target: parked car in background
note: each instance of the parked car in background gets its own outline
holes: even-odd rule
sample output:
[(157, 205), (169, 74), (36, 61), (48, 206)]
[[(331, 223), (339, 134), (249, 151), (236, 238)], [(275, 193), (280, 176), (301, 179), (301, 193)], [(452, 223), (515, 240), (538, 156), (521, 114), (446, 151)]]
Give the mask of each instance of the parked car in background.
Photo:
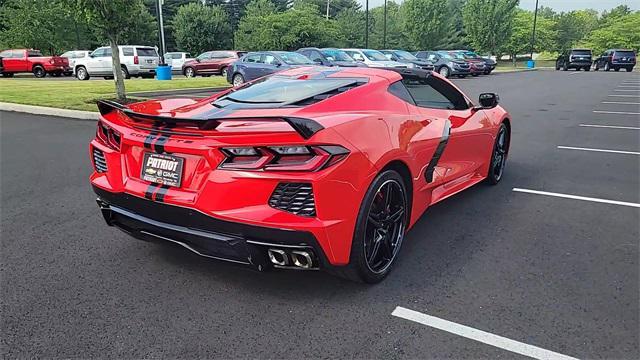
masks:
[(470, 74), (475, 77), (485, 73), (485, 62), (483, 59), (471, 58), (466, 57), (462, 51), (455, 50), (447, 52), (454, 58), (466, 61), (470, 64)]
[(562, 69), (562, 70), (566, 71), (569, 69), (573, 69), (580, 70), (582, 67), (586, 72), (590, 70), (592, 63), (592, 51), (589, 49), (573, 49), (569, 51), (565, 51), (556, 59), (555, 69), (558, 70)]
[(406, 51), (402, 50), (381, 50), (382, 53), (390, 60), (406, 64), (408, 68), (418, 68), (429, 71), (433, 71), (435, 66), (431, 62), (426, 60), (422, 60), (416, 57), (412, 54)]
[(467, 60), (474, 61), (482, 61), (484, 64), (484, 69), (483, 74), (487, 75), (491, 73), (495, 69), (496, 65), (496, 61), (489, 58), (485, 58), (472, 51), (466, 50), (457, 50), (458, 53), (462, 54), (463, 58)]
[(187, 77), (219, 75), (226, 76), (229, 65), (243, 56), (247, 52), (241, 51), (209, 51), (199, 55), (195, 59), (185, 62), (182, 67), (182, 73)]
[(73, 70), (78, 59), (82, 59), (87, 58), (91, 54), (91, 50), (71, 50), (73, 51), (68, 51), (64, 53), (60, 56), (68, 59), (69, 63), (70, 70), (64, 73), (65, 76), (70, 76), (73, 74)]
[(355, 60), (362, 62), (369, 67), (384, 68), (408, 68), (408, 65), (400, 62), (389, 60), (384, 54), (377, 50), (367, 49), (342, 49), (351, 57)]
[(295, 52), (297, 52), (309, 58), (310, 60), (319, 65), (329, 66), (350, 67), (359, 67), (357, 66), (367, 67), (364, 63), (356, 61), (345, 52), (339, 49), (333, 48), (301, 48)]
[[(147, 46), (127, 45), (118, 46), (122, 73), (124, 78), (128, 79), (132, 76), (147, 78), (154, 78), (156, 71), (159, 61), (159, 56), (155, 48)], [(87, 80), (92, 76), (101, 76), (107, 79), (113, 79), (112, 58), (112, 52), (110, 47), (100, 47), (92, 52), (89, 57), (75, 60), (74, 72), (79, 80)]]
[(608, 71), (611, 69), (618, 71), (622, 68), (626, 69), (626, 71), (631, 72), (636, 64), (637, 55), (633, 50), (617, 49), (610, 49), (606, 51), (594, 61), (594, 70), (597, 71), (601, 69)]
[(431, 61), (434, 65), (436, 73), (437, 72), (441, 75), (447, 78), (451, 76), (456, 76), (463, 78), (470, 74), (471, 74), (471, 63), (464, 59), (459, 59), (452, 55), (447, 51), (419, 51), (414, 54), (417, 58)]
[(169, 52), (164, 54), (164, 59), (166, 64), (172, 67), (172, 72), (177, 73), (182, 73), (184, 63), (193, 59), (189, 53), (183, 52)]
[(245, 82), (249, 81), (287, 69), (305, 66), (316, 66), (318, 65), (305, 56), (296, 52), (278, 51), (266, 51), (264, 52), (249, 52), (240, 59), (230, 65), (227, 74), (227, 81), (235, 86), (239, 86)]
[(17, 73), (31, 73), (38, 78), (42, 78), (49, 74), (53, 76), (60, 76), (64, 73), (71, 72), (68, 59), (58, 56), (44, 56), (39, 50), (27, 49), (12, 49), (0, 51), (0, 56), (2, 64), (2, 77), (11, 77)]

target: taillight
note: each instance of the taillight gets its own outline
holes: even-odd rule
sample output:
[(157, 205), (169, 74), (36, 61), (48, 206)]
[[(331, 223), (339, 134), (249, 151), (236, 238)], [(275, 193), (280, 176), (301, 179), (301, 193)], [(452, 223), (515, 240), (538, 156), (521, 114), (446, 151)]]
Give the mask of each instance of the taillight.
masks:
[(115, 150), (119, 150), (121, 143), (121, 134), (103, 123), (102, 121), (99, 121), (97, 127), (96, 138), (105, 145)]
[(317, 171), (334, 165), (344, 159), (348, 155), (349, 151), (341, 146), (334, 145), (312, 146), (287, 146), (241, 147), (220, 148), (222, 152), (225, 156), (225, 160), (218, 166), (223, 169), (247, 170), (284, 171)]
[(137, 55), (135, 56), (134, 57), (134, 64), (139, 64), (139, 59)]

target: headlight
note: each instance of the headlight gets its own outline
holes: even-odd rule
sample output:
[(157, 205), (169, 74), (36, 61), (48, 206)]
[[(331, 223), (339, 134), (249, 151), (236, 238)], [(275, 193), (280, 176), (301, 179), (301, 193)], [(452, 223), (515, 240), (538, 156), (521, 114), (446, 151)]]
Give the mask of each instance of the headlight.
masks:
[(418, 67), (413, 63), (409, 62), (408, 64), (407, 62), (407, 67), (409, 68), (413, 68)]

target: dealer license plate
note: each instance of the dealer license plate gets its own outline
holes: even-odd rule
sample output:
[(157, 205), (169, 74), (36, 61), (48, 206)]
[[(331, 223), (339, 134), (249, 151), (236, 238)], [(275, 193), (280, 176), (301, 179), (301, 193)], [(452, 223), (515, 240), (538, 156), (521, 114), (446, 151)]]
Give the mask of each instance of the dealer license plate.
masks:
[(180, 187), (183, 170), (184, 159), (179, 157), (169, 155), (161, 154), (145, 153), (143, 159), (141, 179), (158, 184), (163, 184), (176, 187)]

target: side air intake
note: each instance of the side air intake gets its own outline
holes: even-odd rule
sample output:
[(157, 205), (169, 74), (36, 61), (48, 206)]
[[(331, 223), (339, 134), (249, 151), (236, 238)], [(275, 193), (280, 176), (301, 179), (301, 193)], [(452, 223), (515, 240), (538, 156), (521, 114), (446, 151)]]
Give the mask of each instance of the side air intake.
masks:
[(279, 183), (273, 193), (269, 201), (269, 205), (274, 208), (292, 213), (301, 216), (305, 216), (312, 217), (316, 215), (315, 203), (314, 196), (311, 184), (307, 183)]

